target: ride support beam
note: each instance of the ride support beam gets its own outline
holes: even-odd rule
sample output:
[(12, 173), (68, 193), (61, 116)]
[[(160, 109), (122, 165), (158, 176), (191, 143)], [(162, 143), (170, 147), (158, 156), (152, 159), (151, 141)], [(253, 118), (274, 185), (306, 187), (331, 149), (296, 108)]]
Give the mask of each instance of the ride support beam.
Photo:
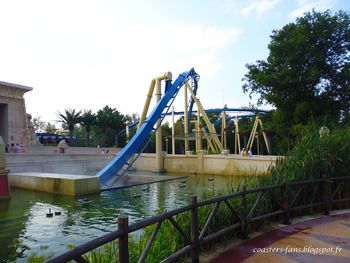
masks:
[[(158, 128), (156, 132), (156, 168), (154, 172), (160, 173), (165, 172), (164, 167), (164, 160), (162, 150), (162, 136), (161, 121), (159, 118), (158, 121), (156, 123), (156, 127)], [(155, 92), (156, 103), (158, 103), (161, 99), (161, 94), (162, 96), (161, 89), (161, 79), (157, 79), (156, 82), (156, 94)]]
[(216, 147), (215, 149), (213, 142), (212, 144), (212, 141), (210, 137), (207, 133), (203, 127), (202, 129), (202, 133), (203, 131), (204, 136), (208, 143), (208, 148), (215, 152), (216, 151), (218, 151)]
[(174, 106), (172, 106), (172, 155), (175, 155), (175, 127), (174, 112)]
[(184, 128), (185, 146), (185, 154), (190, 151), (189, 143), (188, 138), (189, 133), (188, 120), (188, 97), (187, 88), (184, 88)]
[(235, 116), (235, 153), (238, 154), (241, 152), (240, 138), (239, 133), (239, 129), (238, 116)]
[(202, 105), (197, 97), (196, 97), (188, 83), (185, 83), (185, 87), (187, 88), (196, 104), (198, 111), (203, 116), (204, 120), (205, 121), (208, 128), (209, 134), (213, 141), (215, 146), (218, 150), (218, 153), (221, 153), (223, 151), (223, 147), (216, 133), (216, 131), (213, 125), (210, 121)]
[(200, 115), (200, 111), (198, 111), (197, 114), (196, 131), (197, 145), (196, 150), (197, 152), (201, 150), (202, 150), (202, 143), (201, 128)]
[(221, 142), (225, 151), (227, 148), (226, 131), (226, 113), (224, 110), (222, 113), (222, 119), (221, 136)]
[(260, 117), (256, 116), (253, 126), (252, 130), (249, 137), (248, 142), (246, 146), (246, 150), (247, 150), (252, 147), (254, 139), (255, 133), (256, 133), (258, 124), (259, 118)]
[(145, 103), (139, 123), (137, 129), (139, 129), (142, 125), (146, 118), (148, 111), (149, 107), (153, 94), (156, 81), (156, 79), (152, 79), (149, 89), (146, 99)]
[(268, 140), (265, 132), (263, 128), (263, 125), (261, 119), (259, 119), (259, 123), (261, 127), (263, 135), (264, 140), (267, 148), (268, 154), (271, 155), (271, 147)]
[(171, 80), (172, 78), (172, 74), (173, 73), (169, 72), (164, 73), (164, 74), (152, 79), (149, 89), (144, 106), (140, 120), (138, 125), (138, 129), (141, 127), (147, 116), (147, 115), (149, 108), (150, 103), (153, 95), (154, 90), (157, 80), (161, 81), (162, 80)]

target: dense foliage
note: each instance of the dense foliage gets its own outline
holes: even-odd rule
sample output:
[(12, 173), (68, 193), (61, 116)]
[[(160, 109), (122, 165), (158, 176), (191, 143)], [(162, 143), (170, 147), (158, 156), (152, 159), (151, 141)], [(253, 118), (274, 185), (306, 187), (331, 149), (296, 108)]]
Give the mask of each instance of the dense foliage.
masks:
[(80, 118), (80, 123), (85, 129), (85, 146), (90, 146), (90, 139), (92, 126), (96, 124), (96, 115), (91, 111), (93, 110), (85, 110), (81, 117)]
[[(120, 146), (118, 141), (119, 137), (118, 133), (123, 129), (124, 125), (124, 115), (114, 108), (108, 107), (110, 106), (105, 106), (105, 107), (97, 112), (96, 119), (96, 124), (99, 128), (101, 130), (102, 146), (111, 145), (115, 145), (116, 147)], [(114, 139), (112, 135), (113, 142), (109, 141), (108, 143), (107, 138), (108, 133), (110, 133), (114, 134)]]
[(262, 184), (280, 183), (284, 180), (292, 181), (293, 180), (303, 180), (315, 178), (319, 178), (321, 173), (325, 173), (328, 177), (349, 176), (350, 162), (350, 126), (349, 125), (339, 128), (334, 128), (328, 136), (320, 137), (318, 128), (310, 126), (304, 130), (304, 134), (288, 156), (274, 168), (271, 172), (271, 176), (260, 178)]
[(243, 79), (245, 83), (243, 87), (244, 92), (259, 94), (258, 104), (267, 103), (276, 108), (272, 116), (273, 128), (280, 138), (285, 137), (294, 138), (303, 126), (311, 122), (321, 125), (332, 123), (346, 123), (350, 118), (350, 16), (348, 12), (340, 11), (333, 16), (330, 11), (320, 12), (312, 11), (299, 18), (293, 23), (289, 23), (280, 30), (273, 30), (271, 37), (271, 41), (268, 47), (270, 53), (267, 60), (259, 60), (254, 64), (247, 64), (248, 72)]

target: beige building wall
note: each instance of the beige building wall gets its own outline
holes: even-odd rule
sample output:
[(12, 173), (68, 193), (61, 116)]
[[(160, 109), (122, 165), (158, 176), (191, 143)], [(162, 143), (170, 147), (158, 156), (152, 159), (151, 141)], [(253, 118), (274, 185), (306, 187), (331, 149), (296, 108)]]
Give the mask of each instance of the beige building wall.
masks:
[(28, 129), (28, 121), (26, 111), (25, 101), (23, 95), (27, 92), (32, 90), (32, 88), (24, 86), (0, 81), (0, 136), (4, 139), (5, 144), (18, 143), (26, 145), (30, 142), (30, 137)]

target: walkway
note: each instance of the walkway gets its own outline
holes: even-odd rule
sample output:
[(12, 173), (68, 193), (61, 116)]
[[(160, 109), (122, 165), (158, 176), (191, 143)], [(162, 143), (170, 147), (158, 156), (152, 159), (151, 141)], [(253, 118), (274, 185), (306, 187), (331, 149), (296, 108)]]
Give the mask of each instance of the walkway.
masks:
[(240, 244), (225, 252), (209, 263), (234, 263), (243, 262), (247, 263), (264, 262), (272, 263), (277, 262), (299, 262), (303, 263), (316, 262), (338, 263), (350, 262), (350, 213), (326, 216), (291, 225), (269, 232)]

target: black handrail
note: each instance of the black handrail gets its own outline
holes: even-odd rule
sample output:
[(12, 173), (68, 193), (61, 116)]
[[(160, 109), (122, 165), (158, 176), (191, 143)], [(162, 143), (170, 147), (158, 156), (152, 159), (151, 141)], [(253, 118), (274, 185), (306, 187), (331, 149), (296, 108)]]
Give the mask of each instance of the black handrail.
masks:
[[(236, 229), (239, 229), (243, 238), (247, 237), (248, 224), (260, 220), (283, 215), (283, 223), (289, 224), (289, 213), (292, 211), (298, 211), (314, 207), (320, 207), (324, 206), (324, 214), (329, 214), (333, 204), (350, 201), (350, 196), (334, 199), (334, 195), (342, 188), (339, 184), (332, 193), (332, 184), (338, 181), (350, 181), (350, 176), (341, 177), (325, 178), (301, 181), (288, 182), (286, 181), (281, 184), (261, 187), (253, 189), (246, 189), (245, 185), (240, 192), (231, 193), (223, 196), (219, 196), (209, 200), (204, 200), (197, 202), (197, 197), (192, 197), (192, 204), (160, 214), (133, 224), (128, 225), (128, 219), (125, 215), (118, 218), (118, 230), (94, 239), (54, 258), (46, 261), (50, 263), (59, 263), (74, 260), (77, 262), (88, 262), (81, 256), (105, 244), (114, 240), (118, 240), (119, 244), (119, 262), (129, 262), (128, 245), (128, 234), (152, 225), (157, 224), (158, 226), (152, 235), (151, 240), (142, 254), (141, 262), (143, 262), (162, 224), (165, 220), (169, 220), (186, 240), (187, 245), (182, 248), (165, 259), (161, 262), (173, 262), (186, 255), (191, 255), (193, 262), (199, 262), (200, 247), (204, 244), (210, 241), (218, 238)], [(218, 208), (221, 204), (226, 204), (232, 216), (238, 220), (232, 224), (207, 235), (204, 233), (214, 217)], [(261, 196), (267, 192), (273, 195), (274, 203), (278, 204), (276, 209), (265, 214), (254, 216), (254, 211), (260, 201)], [(306, 187), (304, 187), (311, 184), (316, 184), (318, 193), (322, 200), (313, 199), (312, 203), (293, 206), (296, 202)], [(187, 212), (191, 213), (191, 232), (188, 238), (185, 232), (175, 221), (174, 217)], [(215, 204), (202, 230), (198, 229), (198, 208), (205, 206)], [(240, 211), (236, 211), (228, 201), (239, 197), (241, 204)], [(254, 201), (252, 207), (248, 207), (247, 201), (248, 195), (253, 195), (259, 193), (258, 197)], [(282, 190), (281, 200), (275, 200), (272, 190)], [(291, 188), (296, 188), (299, 190), (290, 197)]]

